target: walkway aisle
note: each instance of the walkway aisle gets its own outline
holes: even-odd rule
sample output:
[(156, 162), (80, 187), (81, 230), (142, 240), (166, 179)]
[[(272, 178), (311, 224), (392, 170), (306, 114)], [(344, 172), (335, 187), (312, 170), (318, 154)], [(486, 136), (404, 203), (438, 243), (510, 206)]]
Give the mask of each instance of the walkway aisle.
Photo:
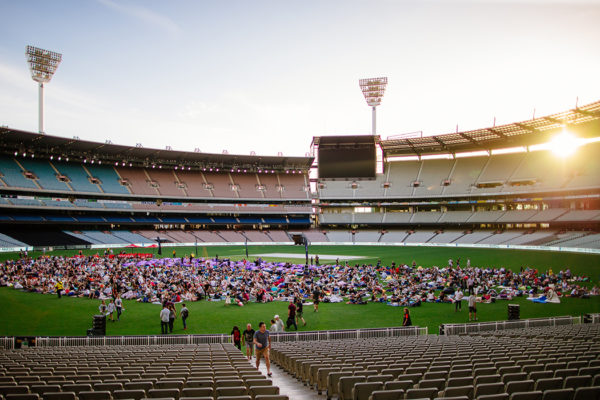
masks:
[[(290, 400), (303, 400), (326, 399), (326, 394), (318, 395), (316, 390), (314, 390), (304, 385), (287, 373), (281, 368), (273, 363), (271, 363), (272, 381), (274, 386), (278, 386), (280, 389), (280, 394), (287, 395)], [(264, 359), (261, 360), (260, 371), (266, 376), (267, 372), (264, 363)], [(254, 357), (251, 362), (255, 362)]]

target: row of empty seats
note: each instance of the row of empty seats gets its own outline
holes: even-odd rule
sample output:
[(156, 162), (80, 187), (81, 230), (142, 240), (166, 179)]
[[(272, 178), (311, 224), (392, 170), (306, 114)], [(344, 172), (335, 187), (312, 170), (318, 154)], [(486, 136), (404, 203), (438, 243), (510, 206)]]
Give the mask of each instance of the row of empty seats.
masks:
[(0, 352), (0, 395), (6, 399), (35, 400), (41, 399), (56, 400), (98, 400), (154, 398), (180, 400), (190, 399), (213, 400), (288, 400), (287, 396), (279, 395), (279, 388), (253, 367), (237, 348), (229, 344), (172, 346), (166, 345), (146, 346), (82, 347), (54, 347)]
[(264, 224), (275, 225), (307, 225), (311, 222), (309, 216), (279, 216), (263, 217), (259, 216), (253, 217), (199, 216), (183, 216), (179, 215), (155, 217), (155, 216), (136, 215), (134, 216), (109, 214), (104, 216), (100, 215), (51, 215), (8, 213), (0, 214), (0, 221), (9, 222), (66, 222), (99, 223), (103, 224), (110, 223), (165, 224), (177, 224), (238, 225), (242, 224), (247, 225), (260, 225)]
[(462, 244), (516, 245), (531, 245), (565, 247), (582, 248), (600, 248), (600, 234), (587, 231), (580, 231), (558, 232), (554, 230), (530, 231), (521, 229), (517, 230), (496, 231), (490, 230), (473, 231), (455, 230), (434, 231), (392, 230), (329, 230), (318, 237), (318, 241), (366, 243), (370, 242), (391, 243), (426, 243), (447, 244), (451, 243)]
[(310, 192), (308, 188), (308, 178), (305, 174), (277, 173), (260, 173), (191, 171), (124, 167), (33, 159), (0, 157), (0, 187), (30, 189), (42, 191), (74, 192), (81, 193), (177, 197), (245, 199), (310, 199)]
[(577, 156), (566, 160), (559, 160), (552, 152), (546, 151), (448, 159), (417, 160), (385, 163), (385, 173), (370, 181), (337, 181), (321, 180), (318, 186), (320, 199), (362, 199), (387, 198), (431, 197), (539, 192), (545, 191), (596, 188), (600, 187), (600, 179), (597, 173), (600, 168), (600, 143), (593, 143), (579, 149)]
[(596, 399), (600, 394), (600, 328), (596, 323), (577, 326), (546, 328), (545, 334), (522, 332), (516, 335), (438, 336), (406, 337), (276, 343), (272, 351), (273, 361), (299, 380), (319, 393), (326, 392), (328, 400), (334, 397), (341, 400), (436, 399), (539, 400), (567, 399), (572, 400)]
[(543, 210), (506, 210), (484, 211), (452, 211), (442, 212), (438, 211), (404, 212), (369, 213), (355, 213), (351, 212), (333, 213), (324, 213), (318, 215), (321, 224), (427, 224), (493, 223), (530, 223), (553, 222), (600, 222), (600, 210), (571, 210), (564, 208)]

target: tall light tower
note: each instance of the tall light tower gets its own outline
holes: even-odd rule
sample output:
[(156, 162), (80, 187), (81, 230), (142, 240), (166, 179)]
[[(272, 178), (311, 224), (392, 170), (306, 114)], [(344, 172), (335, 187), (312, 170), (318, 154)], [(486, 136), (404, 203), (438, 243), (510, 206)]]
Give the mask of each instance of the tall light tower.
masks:
[(44, 104), (43, 92), (44, 90), (44, 84), (50, 82), (62, 59), (62, 54), (27, 45), (26, 50), (27, 61), (31, 72), (32, 79), (39, 83), (39, 133), (44, 133), (44, 116), (43, 112)]
[(376, 107), (381, 104), (381, 101), (384, 94), (387, 83), (387, 77), (382, 77), (378, 78), (359, 79), (359, 84), (366, 100), (368, 105), (372, 107), (372, 134), (376, 136)]

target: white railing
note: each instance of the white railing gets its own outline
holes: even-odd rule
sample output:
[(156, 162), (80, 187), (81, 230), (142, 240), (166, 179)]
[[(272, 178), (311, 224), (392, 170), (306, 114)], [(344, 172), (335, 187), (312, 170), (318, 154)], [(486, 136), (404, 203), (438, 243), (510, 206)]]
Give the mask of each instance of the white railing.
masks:
[(9, 350), (14, 348), (15, 344), (15, 338), (13, 337), (0, 337), (0, 349), (5, 349)]
[(586, 317), (588, 317), (590, 320), (587, 322), (596, 324), (600, 323), (600, 313), (594, 313), (590, 314), (587, 314)]
[(337, 340), (350, 339), (358, 339), (382, 337), (417, 336), (428, 335), (428, 327), (410, 326), (412, 327), (399, 327), (379, 328), (359, 329), (337, 330), (319, 331), (297, 332), (271, 333), (271, 338), (273, 342), (286, 342), (309, 341)]
[[(69, 337), (35, 337), (36, 347), (96, 346), (128, 346), (175, 345), (188, 345), (214, 343), (232, 343), (231, 335), (225, 334), (208, 334), (204, 335), (162, 335), (140, 336), (91, 336)], [(428, 334), (427, 327), (412, 326), (414, 327), (395, 327), (383, 328), (316, 331), (271, 333), (272, 342), (290, 342), (316, 340), (329, 340), (360, 339), (382, 337), (420, 336)], [(14, 349), (14, 337), (0, 338), (0, 346), (7, 349)]]
[(536, 318), (520, 320), (495, 321), (476, 323), (450, 324), (444, 324), (440, 326), (440, 334), (448, 335), (471, 334), (475, 334), (513, 329), (522, 329), (540, 327), (548, 327), (581, 324), (582, 320), (580, 315), (576, 317), (570, 316), (560, 316), (558, 317)]

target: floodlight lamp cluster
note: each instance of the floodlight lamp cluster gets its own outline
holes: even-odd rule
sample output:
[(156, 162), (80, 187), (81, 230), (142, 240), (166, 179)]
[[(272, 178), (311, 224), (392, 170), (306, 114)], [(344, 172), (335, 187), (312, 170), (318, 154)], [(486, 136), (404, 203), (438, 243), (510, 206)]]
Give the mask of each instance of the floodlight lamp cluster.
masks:
[(382, 98), (384, 94), (387, 83), (387, 77), (382, 77), (378, 78), (359, 79), (359, 84), (366, 100), (369, 106), (375, 107), (381, 104)]
[(39, 83), (46, 83), (51, 80), (62, 59), (62, 54), (46, 50), (32, 46), (27, 46), (26, 51), (27, 59), (33, 80)]

